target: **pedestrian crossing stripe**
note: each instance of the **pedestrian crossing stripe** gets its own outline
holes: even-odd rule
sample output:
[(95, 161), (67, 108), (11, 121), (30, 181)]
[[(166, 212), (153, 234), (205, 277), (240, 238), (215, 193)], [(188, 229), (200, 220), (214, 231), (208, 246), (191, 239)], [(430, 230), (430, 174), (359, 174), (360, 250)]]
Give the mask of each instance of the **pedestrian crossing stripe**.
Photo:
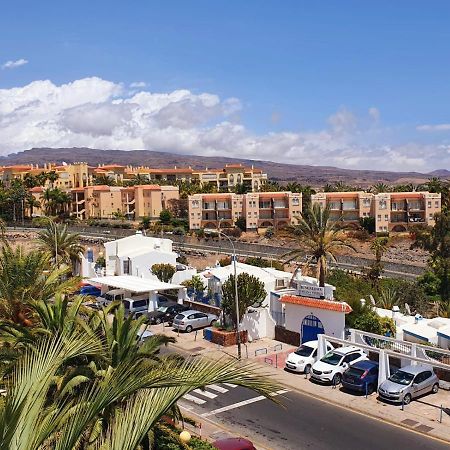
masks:
[(191, 401), (195, 403), (200, 405), (206, 403), (206, 400), (200, 399), (196, 397), (189, 394), (186, 394), (182, 397), (186, 400)]
[(218, 385), (212, 384), (207, 386), (210, 389), (220, 393), (224, 393), (228, 392), (228, 389), (222, 387)]
[(204, 396), (208, 398), (213, 399), (217, 397), (217, 394), (212, 393), (205, 390), (197, 389), (193, 390), (194, 393)]
[(233, 388), (237, 387), (237, 385), (228, 383), (222, 383), (225, 385), (229, 387)]

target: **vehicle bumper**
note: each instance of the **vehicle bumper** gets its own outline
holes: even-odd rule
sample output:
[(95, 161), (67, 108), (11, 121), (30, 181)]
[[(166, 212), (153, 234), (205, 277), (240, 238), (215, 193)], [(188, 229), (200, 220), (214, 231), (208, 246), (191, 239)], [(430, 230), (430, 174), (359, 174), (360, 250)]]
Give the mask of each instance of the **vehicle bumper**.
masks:
[(285, 369), (289, 371), (303, 373), (305, 369), (306, 364), (295, 364), (288, 362), (286, 362), (285, 365)]
[(366, 384), (358, 385), (360, 384), (355, 384), (342, 380), (342, 384), (343, 388), (354, 391), (364, 393), (366, 390)]
[(393, 402), (396, 403), (401, 403), (403, 399), (403, 394), (393, 394), (385, 392), (378, 390), (378, 393), (381, 398), (387, 401)]
[(186, 331), (187, 325), (183, 325), (174, 323), (172, 325), (174, 329), (176, 329), (182, 331)]
[(315, 374), (312, 370), (310, 374), (310, 375), (312, 379), (318, 382), (325, 383), (332, 383), (333, 378), (333, 374), (319, 374), (321, 375)]

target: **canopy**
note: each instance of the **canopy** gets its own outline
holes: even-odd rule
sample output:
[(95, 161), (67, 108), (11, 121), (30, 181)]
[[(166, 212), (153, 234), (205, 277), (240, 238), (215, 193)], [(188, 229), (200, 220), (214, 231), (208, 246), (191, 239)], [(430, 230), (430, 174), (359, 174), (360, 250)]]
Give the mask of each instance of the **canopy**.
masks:
[(123, 275), (119, 276), (113, 276), (97, 277), (89, 279), (89, 282), (97, 284), (130, 291), (136, 293), (145, 293), (155, 291), (159, 291), (184, 288), (184, 286), (169, 283), (165, 283), (158, 280), (154, 280), (128, 275)]

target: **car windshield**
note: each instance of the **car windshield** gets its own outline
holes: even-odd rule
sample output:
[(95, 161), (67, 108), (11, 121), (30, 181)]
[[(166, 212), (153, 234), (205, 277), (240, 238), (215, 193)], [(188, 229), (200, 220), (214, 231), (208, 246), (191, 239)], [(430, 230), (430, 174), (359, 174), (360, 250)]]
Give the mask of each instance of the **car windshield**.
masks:
[(392, 374), (389, 378), (389, 380), (395, 383), (403, 385), (409, 385), (413, 379), (414, 375), (410, 373), (400, 370), (399, 370)]
[(300, 355), (298, 356), (308, 357), (311, 355), (314, 349), (311, 347), (305, 345), (301, 345), (295, 352), (295, 354)]
[(324, 356), (321, 360), (323, 362), (332, 365), (337, 365), (340, 361), (342, 357), (342, 355), (338, 353), (332, 352), (330, 352)]
[(158, 306), (157, 311), (164, 313), (167, 311), (168, 307), (166, 307), (160, 306), (162, 307), (159, 307)]
[(350, 367), (347, 371), (347, 375), (348, 375), (360, 378), (364, 373), (365, 371), (362, 369), (354, 367)]
[(105, 296), (106, 300), (111, 301), (111, 302), (114, 301), (114, 295), (110, 294), (106, 294)]
[(186, 317), (182, 314), (177, 314), (175, 318), (175, 319), (180, 320), (186, 319), (184, 318)]

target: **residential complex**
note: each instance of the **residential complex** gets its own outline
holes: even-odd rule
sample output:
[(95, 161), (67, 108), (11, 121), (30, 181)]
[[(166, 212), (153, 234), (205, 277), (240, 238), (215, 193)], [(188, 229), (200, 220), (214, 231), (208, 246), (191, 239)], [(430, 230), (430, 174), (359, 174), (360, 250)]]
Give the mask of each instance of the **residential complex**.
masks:
[(247, 230), (271, 227), (279, 227), (289, 224), (295, 224), (302, 210), (302, 194), (289, 192), (254, 192), (245, 194), (218, 193), (214, 194), (197, 194), (189, 197), (189, 224), (191, 229), (209, 228), (230, 227), (234, 226), (239, 218), (244, 218)]
[(141, 166), (141, 167), (126, 166), (114, 164), (103, 164), (96, 167), (92, 167), (85, 163), (78, 163), (57, 165), (52, 163), (41, 165), (21, 165), (0, 167), (0, 179), (6, 187), (14, 179), (25, 179), (27, 175), (37, 176), (50, 172), (56, 172), (55, 180), (47, 180), (45, 186), (49, 185), (65, 189), (84, 187), (94, 184), (95, 178), (104, 177), (110, 179), (119, 185), (125, 184), (129, 181), (152, 182), (164, 181), (171, 182), (184, 182), (197, 183), (202, 186), (212, 185), (219, 191), (227, 192), (242, 184), (248, 191), (258, 191), (267, 180), (267, 174), (254, 167), (246, 167), (240, 164), (230, 164), (220, 169), (208, 169), (176, 168), (159, 169)]
[[(128, 219), (137, 219), (141, 217), (158, 217), (162, 210), (170, 207), (170, 200), (176, 200), (180, 197), (178, 187), (174, 186), (144, 185), (139, 185), (126, 187), (99, 185), (99, 186), (94, 185), (81, 188), (74, 188), (70, 190), (72, 200), (69, 209), (70, 215), (81, 220), (92, 218), (112, 218), (118, 215), (122, 215)], [(43, 198), (44, 188), (40, 187), (35, 187), (30, 190), (32, 194), (41, 205), (40, 207), (34, 207), (32, 215), (39, 216), (44, 214), (43, 207), (44, 203)]]
[(407, 230), (408, 225), (420, 223), (434, 226), (434, 215), (441, 211), (441, 194), (426, 192), (400, 192), (373, 194), (360, 191), (361, 192), (325, 192), (312, 195), (311, 200), (313, 204), (317, 203), (324, 207), (329, 206), (332, 219), (341, 220), (348, 223), (359, 222), (360, 218), (369, 217), (375, 217), (375, 232), (403, 231)]

